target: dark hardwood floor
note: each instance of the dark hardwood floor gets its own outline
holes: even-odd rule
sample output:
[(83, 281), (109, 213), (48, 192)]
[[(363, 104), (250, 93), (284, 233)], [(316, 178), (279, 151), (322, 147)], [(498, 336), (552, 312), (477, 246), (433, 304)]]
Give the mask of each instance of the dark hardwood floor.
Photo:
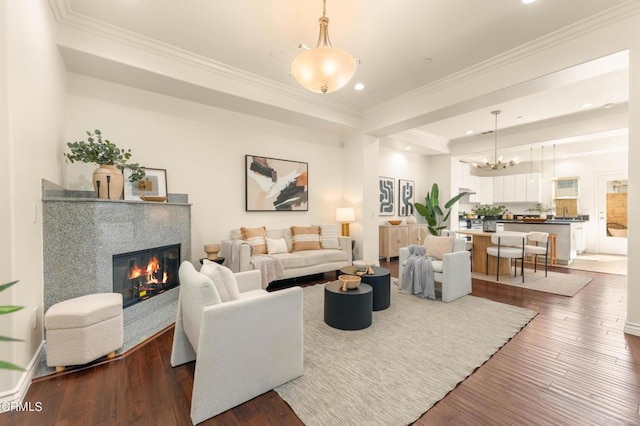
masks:
[[(594, 276), (594, 280), (574, 297), (566, 297), (473, 280), (473, 295), (538, 311), (539, 315), (490, 359), (417, 421), (416, 425), (640, 425), (640, 337), (625, 335), (623, 329), (626, 312), (626, 287), (627, 277), (557, 268), (556, 272)], [(173, 329), (169, 329), (116, 361), (75, 372), (33, 382), (24, 401), (42, 402), (42, 412), (0, 414), (0, 425), (190, 425), (189, 411), (194, 363), (172, 369), (169, 363)], [(277, 393), (271, 391), (203, 423), (207, 425), (300, 425), (300, 421)], [(397, 261), (383, 264), (397, 276)], [(313, 282), (324, 282), (333, 276)]]

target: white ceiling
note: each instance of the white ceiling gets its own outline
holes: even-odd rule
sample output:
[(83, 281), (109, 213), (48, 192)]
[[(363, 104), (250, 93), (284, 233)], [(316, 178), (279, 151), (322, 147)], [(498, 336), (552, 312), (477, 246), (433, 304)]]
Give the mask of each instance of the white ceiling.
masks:
[[(350, 109), (364, 113), (372, 107), (528, 43), (628, 2), (624, 0), (538, 0), (531, 4), (522, 4), (521, 0), (405, 0), (392, 2), (383, 0), (327, 0), (327, 15), (330, 19), (329, 31), (333, 45), (348, 51), (362, 61), (351, 83), (362, 82), (366, 88), (360, 92), (355, 91), (352, 84), (339, 91), (323, 96)], [(235, 0), (226, 2), (215, 0), (64, 0), (72, 11), (91, 23), (95, 20), (212, 59), (224, 67), (297, 88), (297, 82), (289, 75), (290, 61), (298, 53), (298, 43), (315, 46), (318, 33), (318, 19), (322, 14), (322, 0)], [(472, 130), (477, 134), (494, 128), (493, 116), (488, 113), (491, 109), (501, 109), (499, 129), (580, 112), (584, 103), (591, 103), (595, 109), (607, 103), (624, 104), (628, 99), (628, 66), (625, 55), (600, 61), (596, 70), (589, 64), (573, 69), (577, 79), (553, 90), (541, 90), (510, 102), (432, 123), (408, 133), (385, 139), (387, 146), (396, 146), (403, 140), (414, 141), (424, 139), (439, 144), (465, 137), (467, 130)], [(427, 148), (431, 144), (415, 142), (416, 151), (428, 154), (439, 152)]]

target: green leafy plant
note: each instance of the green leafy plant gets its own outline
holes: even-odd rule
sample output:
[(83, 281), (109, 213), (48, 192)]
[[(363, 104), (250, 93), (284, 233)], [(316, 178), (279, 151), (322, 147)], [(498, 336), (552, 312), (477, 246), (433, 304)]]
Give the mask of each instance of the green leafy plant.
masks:
[(473, 208), (472, 210), (476, 215), (486, 217), (498, 217), (503, 215), (506, 211), (506, 207), (503, 205), (489, 205), (485, 204), (483, 205), (479, 205)]
[(122, 171), (127, 167), (131, 172), (129, 179), (130, 182), (134, 182), (139, 181), (145, 177), (145, 172), (138, 163), (127, 163), (132, 154), (130, 149), (124, 150), (120, 149), (113, 143), (106, 139), (103, 139), (101, 131), (97, 128), (94, 132), (86, 131), (88, 136), (87, 141), (67, 142), (70, 152), (63, 154), (67, 161), (71, 163), (77, 162), (90, 163), (94, 163), (97, 165), (113, 165)]
[[(24, 308), (23, 306), (10, 306), (0, 306), (0, 315), (13, 313)], [(0, 369), (7, 369), (11, 370), (24, 371), (24, 369), (14, 364), (4, 361), (0, 360)], [(24, 340), (22, 340), (0, 335), (0, 342), (20, 342)], [(12, 286), (19, 281), (15, 281), (1, 285), (0, 286), (0, 292), (1, 292)]]
[(541, 213), (546, 213), (551, 212), (555, 210), (555, 206), (543, 203), (536, 203), (533, 207), (527, 210), (528, 211), (533, 211)]
[(440, 235), (442, 230), (447, 228), (445, 224), (448, 220), (451, 213), (451, 207), (463, 197), (468, 192), (463, 192), (450, 199), (444, 206), (445, 211), (441, 208), (439, 200), (439, 189), (437, 183), (434, 183), (430, 192), (428, 192), (425, 198), (425, 204), (418, 203), (414, 203), (414, 206), (419, 214), (424, 217), (427, 222), (429, 231), (433, 235)]

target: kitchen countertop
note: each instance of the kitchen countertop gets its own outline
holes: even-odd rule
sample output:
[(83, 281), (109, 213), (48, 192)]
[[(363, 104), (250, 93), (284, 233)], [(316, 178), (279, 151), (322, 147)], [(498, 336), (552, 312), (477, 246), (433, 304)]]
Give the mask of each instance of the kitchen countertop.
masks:
[(586, 220), (570, 219), (551, 219), (544, 221), (529, 221), (517, 220), (498, 220), (497, 223), (512, 223), (532, 225), (567, 225), (573, 223), (584, 223)]

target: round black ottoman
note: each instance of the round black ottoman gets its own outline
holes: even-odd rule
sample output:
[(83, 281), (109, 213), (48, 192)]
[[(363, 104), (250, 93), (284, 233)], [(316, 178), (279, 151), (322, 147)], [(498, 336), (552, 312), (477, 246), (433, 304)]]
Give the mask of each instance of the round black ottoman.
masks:
[(358, 330), (370, 327), (372, 320), (373, 294), (372, 287), (367, 284), (361, 283), (358, 288), (345, 291), (342, 291), (339, 281), (325, 284), (324, 297), (324, 319), (325, 323), (332, 327), (343, 330)]
[[(382, 267), (372, 266), (375, 274), (368, 275), (366, 274), (361, 276), (361, 282), (368, 284), (373, 288), (373, 311), (378, 311), (386, 309), (390, 306), (390, 270)], [(345, 267), (340, 270), (345, 274), (350, 273), (351, 267)]]

